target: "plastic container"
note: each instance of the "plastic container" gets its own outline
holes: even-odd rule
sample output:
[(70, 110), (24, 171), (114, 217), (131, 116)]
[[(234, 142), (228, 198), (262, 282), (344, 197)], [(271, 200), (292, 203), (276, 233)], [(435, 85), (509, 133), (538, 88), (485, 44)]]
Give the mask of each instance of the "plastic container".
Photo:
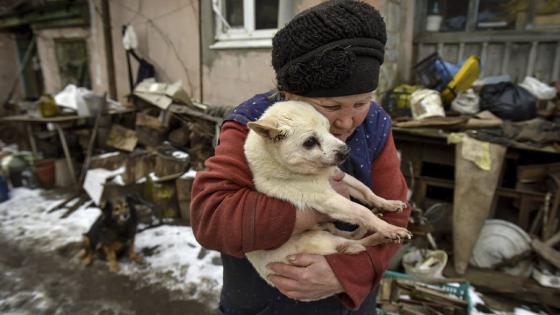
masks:
[(52, 160), (39, 160), (35, 162), (35, 175), (40, 185), (44, 188), (50, 188), (54, 187), (55, 183), (55, 162)]
[[(496, 219), (491, 219), (485, 221), (470, 259), (470, 264), (476, 267), (483, 268), (491, 268), (505, 259), (510, 258), (531, 250), (531, 238), (525, 231), (518, 226), (510, 222)], [(533, 265), (530, 260), (523, 260), (512, 267), (504, 268), (504, 272), (514, 276), (529, 277), (533, 269)]]
[(56, 116), (58, 112), (58, 108), (54, 99), (54, 97), (48, 94), (45, 94), (40, 97), (39, 102), (39, 107), (42, 117), (52, 117)]
[(449, 104), (455, 97), (455, 96), (461, 92), (468, 90), (472, 85), (478, 78), (480, 73), (480, 61), (479, 57), (473, 55), (467, 58), (467, 59), (459, 70), (445, 88), (441, 91), (441, 95), (442, 99), (445, 104)]
[(402, 263), (406, 273), (414, 276), (419, 279), (429, 279), (436, 278), (440, 279), (443, 278), (442, 272), (446, 265), (448, 260), (447, 252), (440, 250), (427, 250), (425, 251), (417, 249), (413, 249), (406, 253), (403, 257)]
[(434, 89), (438, 91), (442, 91), (448, 84), (453, 78), (453, 76), (437, 52), (430, 55), (424, 59), (414, 66), (414, 68), (416, 79), (416, 83), (421, 85), (429, 89)]
[(9, 189), (7, 183), (6, 179), (4, 176), (0, 175), (0, 202), (3, 202), (9, 199), (10, 199)]
[(416, 120), (420, 120), (431, 117), (445, 117), (445, 112), (442, 103), (440, 95), (438, 91), (427, 89), (423, 89), (413, 92), (410, 96), (410, 108), (412, 113), (412, 117)]

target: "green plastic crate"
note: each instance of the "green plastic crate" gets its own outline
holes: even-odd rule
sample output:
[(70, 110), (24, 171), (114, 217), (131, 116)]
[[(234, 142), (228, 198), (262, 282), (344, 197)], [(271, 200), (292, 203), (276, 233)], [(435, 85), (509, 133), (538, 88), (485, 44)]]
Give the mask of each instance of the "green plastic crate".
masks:
[[(430, 285), (426, 286), (440, 289), (446, 292), (464, 300), (467, 301), (468, 305), (467, 310), (469, 315), (471, 314), (472, 304), (469, 293), (470, 284), (467, 282), (462, 282), (459, 286), (455, 286), (446, 284)], [(384, 274), (384, 278), (389, 278), (411, 280), (419, 280), (408, 274), (391, 271), (386, 271)], [(378, 308), (376, 313), (379, 315), (399, 315), (398, 313), (390, 312), (385, 312)], [(421, 282), (421, 280), (418, 281)]]

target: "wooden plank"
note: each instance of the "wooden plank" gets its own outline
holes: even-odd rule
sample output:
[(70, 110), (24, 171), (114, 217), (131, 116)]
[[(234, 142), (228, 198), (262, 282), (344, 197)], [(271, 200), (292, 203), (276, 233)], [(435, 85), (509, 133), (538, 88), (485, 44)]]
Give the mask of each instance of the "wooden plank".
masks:
[(513, 43), (510, 52), (511, 56), (508, 67), (508, 73), (511, 77), (514, 82), (520, 82), (525, 77), (527, 68), (527, 59), (530, 49), (530, 45), (526, 43)]
[(484, 65), (485, 70), (484, 73), (487, 76), (492, 76), (499, 75), (503, 74), (502, 69), (502, 62), (504, 55), (505, 45), (502, 43), (489, 43), (487, 47), (486, 61)]
[(437, 48), (436, 45), (430, 44), (423, 44), (418, 47), (418, 51), (416, 63), (420, 62), (422, 60), (433, 53), (436, 52)]
[(462, 42), (469, 43), (496, 42), (516, 42), (527, 43), (535, 41), (546, 42), (553, 41), (555, 42), (559, 40), (560, 36), (560, 30), (541, 30), (521, 31), (513, 30), (493, 31), (458, 32), (440, 32), (436, 33), (432, 32), (424, 32), (417, 34), (414, 40), (414, 44), (433, 44), (441, 42), (446, 43), (458, 43)]
[(455, 44), (447, 44), (443, 45), (442, 53), (442, 57), (445, 61), (453, 63), (457, 63), (461, 61), (461, 59), (459, 59), (459, 45)]
[(511, 42), (506, 42), (505, 45), (504, 50), (504, 54), (501, 65), (501, 73), (504, 74), (509, 72), (508, 66), (511, 52)]
[(440, 56), (444, 55), (443, 54), (444, 44), (443, 42), (439, 42), (437, 45), (437, 51)]
[[(536, 59), (538, 43), (537, 41), (533, 41), (532, 43), (531, 41), (531, 47), (529, 53), (527, 64), (526, 76), (534, 76), (535, 61)], [(522, 79), (518, 80), (521, 81)]]
[(487, 59), (488, 53), (488, 47), (489, 43), (487, 42), (483, 42), (482, 44), (482, 48), (480, 56), (480, 61), (482, 66), (481, 69), (480, 77), (482, 77), (486, 76), (486, 71), (488, 64)]
[(537, 239), (533, 239), (531, 243), (533, 249), (543, 258), (552, 264), (557, 268), (560, 268), (560, 252), (556, 250), (544, 243)]
[(560, 41), (558, 41), (556, 47), (555, 56), (553, 66), (553, 70), (551, 78), (551, 80), (555, 81), (556, 80), (560, 80)]
[(462, 42), (459, 44), (459, 48), (458, 57), (459, 62), (463, 62), (462, 61), (467, 58), (465, 58), (465, 44), (466, 43)]
[(481, 56), (482, 46), (480, 43), (467, 43), (465, 44), (464, 53), (464, 57), (465, 59), (472, 55), (478, 56), (480, 57)]
[(541, 42), (538, 46), (536, 54), (536, 58), (534, 66), (533, 76), (543, 82), (547, 83), (552, 81), (553, 71), (553, 66), (555, 58), (556, 46), (557, 44), (554, 42)]
[[(560, 308), (560, 299), (558, 299), (558, 289), (544, 287), (539, 285), (536, 281), (531, 278), (517, 277), (491, 270), (486, 270), (470, 267), (464, 277), (481, 292), (497, 293), (504, 296), (518, 300), (532, 303), (543, 304), (557, 308)], [(448, 265), (444, 271), (444, 275), (452, 277), (457, 275), (453, 269), (453, 265)]]

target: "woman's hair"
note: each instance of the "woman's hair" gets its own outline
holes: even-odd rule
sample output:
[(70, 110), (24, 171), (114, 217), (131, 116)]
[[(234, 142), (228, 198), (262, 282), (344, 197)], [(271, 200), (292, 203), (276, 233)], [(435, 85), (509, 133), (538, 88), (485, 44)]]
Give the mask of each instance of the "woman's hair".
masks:
[(377, 10), (370, 5), (360, 1), (348, 0), (336, 0), (326, 2), (304, 11), (299, 14), (277, 33), (273, 39), (272, 64), (275, 69), (278, 89), (305, 96), (339, 96), (363, 93), (374, 90), (377, 86), (379, 67), (383, 62), (386, 34), (385, 23)]

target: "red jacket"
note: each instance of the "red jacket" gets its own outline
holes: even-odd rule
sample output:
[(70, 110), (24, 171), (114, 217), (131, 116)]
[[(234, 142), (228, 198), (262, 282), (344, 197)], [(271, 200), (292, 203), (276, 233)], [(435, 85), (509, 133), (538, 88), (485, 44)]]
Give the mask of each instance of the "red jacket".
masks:
[[(222, 127), (220, 144), (216, 147), (215, 155), (206, 161), (206, 171), (198, 172), (192, 189), (191, 214), (191, 222), (195, 236), (204, 247), (216, 250), (235, 257), (244, 257), (245, 252), (278, 247), (287, 241), (291, 235), (294, 227), (296, 209), (288, 202), (272, 198), (256, 191), (252, 179), (252, 174), (244, 155), (243, 147), (248, 131), (247, 127), (233, 121), (227, 121)], [(368, 248), (366, 252), (355, 255), (334, 254), (325, 257), (346, 292), (338, 296), (348, 308), (354, 309), (359, 307), (365, 298), (379, 282), (391, 258), (400, 246), (396, 244), (387, 244)], [(373, 191), (382, 198), (406, 201), (407, 186), (400, 169), (400, 163), (391, 133), (384, 148), (378, 158), (373, 162), (372, 175)], [(407, 208), (402, 213), (386, 213), (383, 219), (395, 225), (406, 226), (411, 209)]]

